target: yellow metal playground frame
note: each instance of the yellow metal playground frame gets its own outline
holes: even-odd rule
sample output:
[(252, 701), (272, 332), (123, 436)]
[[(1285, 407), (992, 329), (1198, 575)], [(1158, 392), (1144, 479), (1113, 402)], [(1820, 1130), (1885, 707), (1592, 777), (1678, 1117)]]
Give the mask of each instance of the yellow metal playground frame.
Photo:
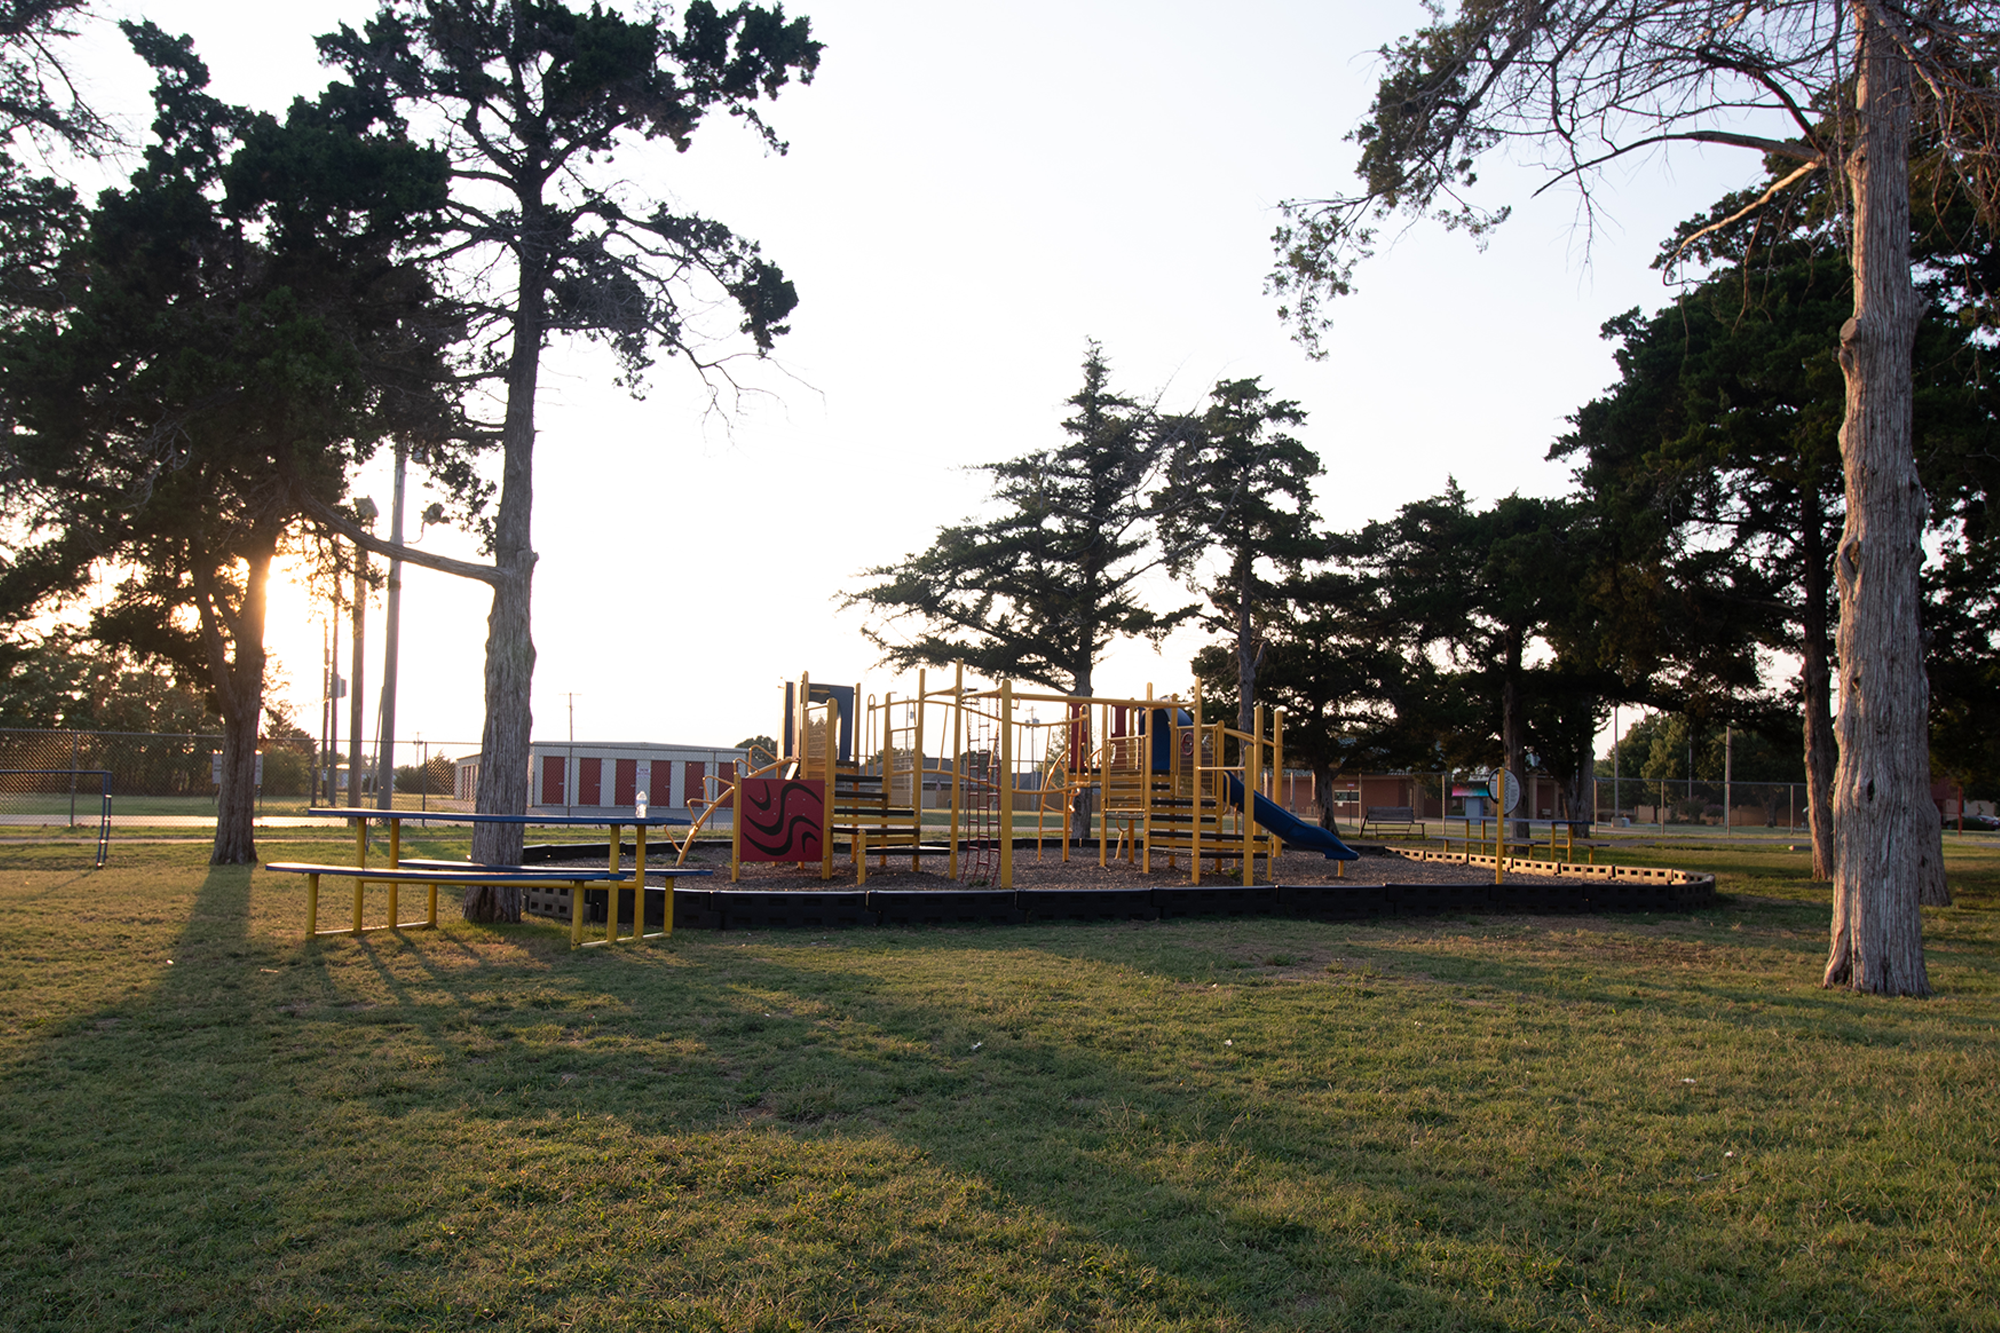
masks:
[[(1257, 824), (1250, 792), (1275, 800), (1276, 775), (1283, 774), (1284, 709), (1255, 708), (1251, 733), (1204, 719), (1200, 697), (1127, 698), (1021, 691), (1009, 680), (987, 688), (968, 687), (961, 663), (947, 685), (932, 687), (921, 670), (914, 694), (865, 697), (855, 685), (854, 754), (846, 764), (839, 759), (840, 702), (834, 697), (812, 702), (810, 676), (797, 681), (791, 731), (778, 756), (754, 749), (745, 769), (712, 775), (678, 848), (680, 864), (720, 810), (731, 812), (731, 881), (741, 878), (741, 777), (780, 777), (822, 781), (826, 792), (820, 879), (833, 879), (836, 837), (845, 833), (855, 884), (866, 884), (870, 854), (880, 870), (906, 847), (917, 870), (925, 831), (925, 736), (950, 737), (950, 762), (937, 770), (951, 782), (942, 828), (948, 878), (959, 878), (962, 858), (974, 844), (967, 824), (975, 809), (998, 807), (996, 887), (1012, 889), (1019, 814), (1033, 812), (1038, 860), (1046, 833), (1058, 835), (1062, 862), (1071, 858), (1076, 795), (1095, 789), (1099, 866), (1118, 856), (1149, 874), (1158, 855), (1174, 870), (1183, 854), (1198, 885), (1204, 861), (1238, 860), (1244, 885), (1255, 884), (1259, 855), (1269, 875), (1283, 843)], [(967, 772), (967, 746), (975, 733), (991, 735), (995, 752), (981, 777)], [(1156, 719), (1169, 728), (1167, 771), (1152, 772)], [(1095, 739), (1082, 764), (1071, 763), (1068, 750), (1080, 722)], [(1130, 735), (1111, 736), (1114, 709), (1133, 719)], [(1226, 798), (1230, 777), (1240, 780), (1246, 797), (1239, 809)], [(1056, 705), (1052, 721), (1036, 717), (1037, 705)], [(1019, 781), (1030, 771), (1039, 776), (1031, 789)], [(1030, 790), (1034, 799), (1027, 811), (1016, 809)], [(1233, 740), (1237, 763), (1224, 763)], [(1060, 728), (1060, 749), (1049, 737)]]

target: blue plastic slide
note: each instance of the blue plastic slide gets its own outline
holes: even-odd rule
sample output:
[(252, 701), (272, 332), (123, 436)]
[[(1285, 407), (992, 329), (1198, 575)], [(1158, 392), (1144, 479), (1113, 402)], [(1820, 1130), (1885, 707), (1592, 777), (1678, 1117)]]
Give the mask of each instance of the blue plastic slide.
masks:
[[(1359, 854), (1331, 832), (1321, 827), (1303, 822), (1284, 809), (1260, 795), (1254, 795), (1253, 816), (1258, 825), (1273, 832), (1289, 847), (1322, 851), (1327, 859), (1345, 861), (1359, 860)], [(1233, 774), (1227, 776), (1231, 803), (1238, 809), (1242, 807), (1243, 785), (1240, 778)]]

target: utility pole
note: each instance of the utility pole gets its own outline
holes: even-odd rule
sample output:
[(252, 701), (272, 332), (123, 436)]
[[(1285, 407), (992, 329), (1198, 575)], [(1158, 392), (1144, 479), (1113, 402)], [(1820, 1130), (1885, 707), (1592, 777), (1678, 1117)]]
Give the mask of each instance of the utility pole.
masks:
[(324, 798), (330, 806), (339, 802), (339, 788), (335, 780), (339, 748), (339, 701), (344, 695), (344, 683), (339, 672), (338, 632), (339, 598), (338, 583), (335, 579), (332, 612), (328, 622), (329, 640), (329, 685), (326, 706), (326, 740), (323, 752), (324, 782)]
[[(347, 791), (347, 806), (358, 809), (364, 802), (362, 778), (363, 766), (363, 721), (365, 620), (369, 560), (366, 550), (357, 544), (354, 549), (355, 558), (351, 628), (352, 658), (352, 679), (350, 689), (350, 752)], [(378, 511), (371, 498), (363, 497), (355, 505), (357, 517), (364, 527), (371, 527)]]
[(568, 748), (566, 760), (564, 780), (564, 810), (567, 817), (571, 812), (572, 793), (575, 781), (574, 736), (574, 700), (576, 695), (573, 691), (565, 694), (568, 710)]
[[(389, 566), (385, 615), (383, 680), (381, 694), (376, 787), (378, 808), (386, 810), (393, 807), (394, 770), (393, 766), (398, 678), (399, 624), (402, 560), (392, 556)], [(391, 517), (391, 542), (400, 548), (404, 539), (403, 525), (407, 446), (399, 440), (394, 447), (394, 474)]]
[(1724, 795), (1724, 837), (1733, 837), (1733, 804), (1732, 793), (1733, 771), (1733, 724), (1725, 724), (1725, 771), (1723, 787)]
[(326, 779), (329, 772), (328, 725), (332, 706), (333, 680), (329, 626), (323, 622), (321, 727), (318, 739), (318, 747), (314, 757), (311, 790), (312, 805), (318, 806), (326, 803), (325, 794)]

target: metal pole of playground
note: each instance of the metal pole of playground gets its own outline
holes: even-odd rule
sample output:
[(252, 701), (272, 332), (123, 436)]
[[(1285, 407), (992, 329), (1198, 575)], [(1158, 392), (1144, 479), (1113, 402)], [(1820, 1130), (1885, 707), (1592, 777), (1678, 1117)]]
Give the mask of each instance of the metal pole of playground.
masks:
[(1504, 883), (1506, 818), (1520, 802), (1522, 785), (1519, 779), (1503, 766), (1496, 771), (1490, 790), (1496, 805), (1496, 837), (1495, 884)]
[(1723, 837), (1727, 839), (1733, 836), (1733, 724), (1725, 724), (1725, 768), (1723, 788)]
[(1000, 797), (999, 858), (1000, 888), (1013, 889), (1014, 820), (1013, 815), (1015, 785), (1013, 770), (1013, 683), (1009, 680), (1002, 680), (1000, 692), (1000, 729), (999, 734), (1000, 756)]
[(964, 678), (963, 661), (955, 661), (952, 711), (953, 723), (951, 796), (951, 808), (948, 841), (948, 878), (956, 882), (958, 875), (959, 849), (959, 823), (961, 816), (961, 770), (965, 752), (963, 730)]
[(1619, 783), (1621, 759), (1620, 752), (1619, 717), (1618, 706), (1614, 704), (1613, 734), (1614, 784), (1612, 818), (1614, 822), (1618, 819), (1620, 810), (1619, 797)]

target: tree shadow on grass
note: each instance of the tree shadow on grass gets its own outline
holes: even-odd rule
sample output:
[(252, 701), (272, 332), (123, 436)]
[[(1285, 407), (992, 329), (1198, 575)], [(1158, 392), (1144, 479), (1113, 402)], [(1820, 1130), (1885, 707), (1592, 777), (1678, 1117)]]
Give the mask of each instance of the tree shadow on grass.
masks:
[[(1563, 1011), (1643, 1050), (1660, 1032), (1712, 1041), (1720, 1027), (1693, 999), (1650, 1016), (1552, 962), (1425, 962), (1430, 980), (1398, 981), (1409, 955), (1389, 941), (1337, 943), (1382, 978), (1252, 986), (1160, 974), (1161, 938), (1198, 955), (1200, 928), (860, 932), (823, 944), (803, 935), (713, 936), (571, 954), (561, 931), (533, 926), (293, 943), (247, 933), (248, 875), (219, 869), (206, 878), (173, 948), (176, 966), (145, 993), (61, 1021), (13, 1069), (0, 1100), (13, 1222), (0, 1240), (0, 1299), (19, 1325), (245, 1325), (811, 1327), (1290, 1327), (1773, 1326), (1839, 1310), (1847, 1326), (1913, 1326), (1939, 1312), (1907, 1292), (1873, 1287), (1860, 1325), (1847, 1268), (1800, 1269), (1781, 1228), (1757, 1231), (1758, 1194), (1695, 1178), (1721, 1141), (1716, 1105), (1664, 1085), (1623, 1103), (1596, 1090), (1551, 1109), (1560, 1070), (1524, 1048), (1560, 1032)], [(1408, 1034), (1437, 1011), (1466, 1030), (1429, 1047)]]

